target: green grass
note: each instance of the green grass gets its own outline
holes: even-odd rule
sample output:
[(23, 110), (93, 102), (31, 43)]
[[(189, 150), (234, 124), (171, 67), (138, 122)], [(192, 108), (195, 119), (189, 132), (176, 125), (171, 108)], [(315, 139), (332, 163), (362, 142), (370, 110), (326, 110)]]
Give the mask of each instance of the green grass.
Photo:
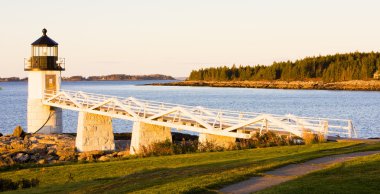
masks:
[[(284, 165), (303, 161), (322, 156), (366, 150), (380, 150), (380, 144), (366, 144), (358, 142), (341, 142), (337, 143), (327, 143), (311, 145), (274, 147), (257, 149), (221, 152), (189, 154), (133, 159), (116, 161), (55, 166), (41, 167), (33, 167), (17, 170), (16, 169), (0, 172), (0, 177), (16, 180), (23, 178), (37, 178), (41, 181), (40, 186), (36, 188), (14, 191), (11, 192), (32, 193), (65, 193), (69, 192), (80, 193), (115, 193), (119, 192), (152, 193), (196, 193), (215, 192), (216, 189), (228, 184), (240, 181), (259, 174), (264, 171)], [(72, 179), (68, 178), (71, 173)]]
[(307, 193), (311, 194), (313, 193), (317, 194), (324, 193), (338, 193), (336, 194), (345, 193), (380, 193), (379, 185), (380, 183), (380, 154), (376, 154), (370, 156), (362, 157), (342, 163), (337, 164), (330, 168), (307, 175), (304, 176), (292, 181), (287, 182), (260, 192), (260, 194), (285, 193), (293, 194), (296, 193)]

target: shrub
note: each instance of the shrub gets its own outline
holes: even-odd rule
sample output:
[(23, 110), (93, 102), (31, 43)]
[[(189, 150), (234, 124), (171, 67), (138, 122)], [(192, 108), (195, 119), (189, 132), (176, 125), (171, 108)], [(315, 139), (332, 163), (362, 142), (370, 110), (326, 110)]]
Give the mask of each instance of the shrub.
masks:
[(301, 144), (302, 142), (299, 137), (284, 135), (279, 135), (273, 132), (269, 131), (261, 134), (258, 132), (250, 139), (240, 139), (235, 143), (233, 143), (226, 148), (219, 146), (212, 141), (208, 141), (201, 143), (196, 140), (186, 140), (183, 137), (182, 141), (174, 141), (173, 143), (169, 140), (164, 141), (160, 142), (156, 142), (148, 146), (141, 146), (138, 154), (136, 155), (139, 157), (158, 156), (165, 155), (182, 154), (200, 152), (213, 152), (229, 150), (236, 150), (249, 149), (261, 147), (270, 147), (275, 146), (290, 145)]
[(249, 149), (256, 148), (269, 147), (278, 146), (291, 145), (300, 144), (300, 141), (297, 141), (299, 138), (292, 136), (284, 135), (280, 135), (270, 131), (262, 133), (256, 132), (251, 139), (239, 139), (237, 145), (237, 149)]
[(186, 141), (183, 137), (182, 141), (173, 143), (173, 150), (175, 154), (180, 154), (193, 153), (198, 151), (198, 144), (199, 144), (197, 140), (191, 141), (193, 140)]
[(309, 130), (303, 130), (303, 131), (302, 137), (304, 144), (308, 145), (310, 144), (321, 143), (326, 141), (324, 136), (325, 135), (321, 133), (315, 134)]
[(215, 144), (215, 142), (211, 141), (207, 141), (203, 143), (198, 143), (198, 150), (201, 152), (209, 152), (222, 151), (226, 150), (226, 149), (222, 147)]
[(215, 143), (211, 142), (200, 143), (196, 140), (193, 141), (191, 140), (186, 141), (185, 139), (182, 139), (182, 141), (173, 143), (169, 140), (167, 140), (160, 142), (156, 142), (148, 146), (141, 146), (139, 151), (138, 156), (142, 157), (153, 156), (171, 155), (176, 154), (182, 154), (200, 152), (208, 152), (221, 151), (225, 150), (225, 149), (219, 146), (215, 145)]
[(24, 178), (18, 181), (13, 181), (10, 179), (6, 179), (0, 178), (0, 192), (4, 191), (20, 189), (35, 187), (39, 185), (39, 181), (37, 178), (27, 179)]
[(153, 156), (170, 155), (174, 154), (172, 142), (168, 139), (167, 140), (160, 142), (156, 142), (151, 144), (147, 146), (141, 146), (138, 155), (142, 157)]
[(14, 190), (18, 189), (18, 186), (17, 182), (14, 182), (10, 179), (6, 179), (0, 178), (0, 191)]

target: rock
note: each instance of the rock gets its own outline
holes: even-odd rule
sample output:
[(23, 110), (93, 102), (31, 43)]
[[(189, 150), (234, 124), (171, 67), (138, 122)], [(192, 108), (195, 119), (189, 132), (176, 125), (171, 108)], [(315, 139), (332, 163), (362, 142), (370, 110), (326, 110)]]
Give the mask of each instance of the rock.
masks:
[(29, 141), (30, 135), (25, 135), (24, 137), (24, 141)]
[(46, 159), (50, 164), (51, 161), (57, 159), (57, 158), (58, 157), (54, 156), (49, 155), (49, 157), (48, 155)]
[(50, 145), (54, 145), (57, 143), (53, 140), (47, 139), (41, 139), (37, 142), (44, 144)]
[(75, 150), (73, 149), (69, 150), (58, 150), (56, 153), (59, 158), (60, 161), (66, 161), (75, 160)]
[(2, 135), (4, 134), (0, 133), (0, 137), (4, 136)]
[(37, 164), (46, 164), (46, 160), (45, 159), (42, 159), (38, 160)]
[(129, 151), (120, 151), (122, 152), (118, 152), (117, 155), (119, 157), (126, 157), (130, 155)]
[(99, 158), (105, 154), (105, 152), (103, 151), (87, 151), (89, 152), (85, 152), (79, 153), (78, 158), (78, 160), (81, 160), (92, 161), (98, 158)]
[(29, 140), (33, 143), (37, 143), (38, 142), (36, 137), (30, 137)]
[(23, 130), (21, 126), (18, 126), (14, 129), (13, 134), (12, 136), (17, 137), (22, 137), (22, 138), (25, 136), (25, 132)]
[(6, 166), (10, 166), (15, 164), (15, 162), (11, 157), (7, 156), (6, 156), (2, 158), (0, 164), (1, 162), (0, 167), (2, 165)]
[(57, 156), (56, 151), (57, 150), (53, 149), (48, 148), (47, 150), (48, 150), (47, 154), (53, 156)]
[(110, 159), (110, 158), (106, 156), (102, 156), (97, 160), (100, 161), (109, 161)]
[(42, 144), (32, 144), (31, 148), (30, 146), (31, 151), (33, 154), (37, 154), (37, 153), (41, 155), (45, 155), (47, 153), (47, 149), (46, 145)]
[(31, 157), (27, 154), (23, 153), (19, 153), (17, 154), (12, 158), (17, 162), (24, 163), (28, 161), (30, 158)]
[(47, 162), (50, 164), (54, 164), (59, 162), (56, 160), (51, 160)]
[[(0, 137), (0, 166), (9, 166), (13, 165), (17, 163), (36, 163), (38, 164), (55, 163), (66, 161), (76, 161), (77, 155), (75, 148), (75, 137), (66, 135), (48, 134), (49, 135), (41, 134), (34, 134), (32, 135), (24, 133), (22, 131), (21, 127), (16, 127), (14, 135), (9, 135)], [(95, 160), (105, 154), (102, 152), (96, 151), (83, 155), (84, 160), (91, 161)], [(19, 136), (19, 132), (24, 134)]]
[(29, 138), (31, 136), (27, 135), (24, 137), (23, 143), (25, 148), (29, 147), (33, 144), (32, 143)]
[(0, 167), (7, 166), (8, 165), (1, 157), (0, 160)]
[(113, 153), (106, 155), (112, 158), (114, 157), (118, 157), (118, 152), (113, 152)]
[(25, 147), (23, 143), (24, 142), (18, 141), (12, 141), (10, 145), (13, 149), (18, 150), (23, 150)]
[(87, 156), (83, 154), (79, 153), (81, 154), (79, 154), (77, 159), (79, 160), (77, 161), (85, 161)]
[(30, 160), (28, 161), (36, 162), (40, 160), (40, 154), (36, 153), (36, 154), (30, 156)]

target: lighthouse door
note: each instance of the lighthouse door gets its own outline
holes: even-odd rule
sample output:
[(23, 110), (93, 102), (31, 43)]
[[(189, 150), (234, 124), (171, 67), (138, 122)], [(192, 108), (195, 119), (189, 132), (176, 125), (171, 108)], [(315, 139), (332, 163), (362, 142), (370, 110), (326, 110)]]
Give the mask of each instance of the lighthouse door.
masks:
[(50, 92), (56, 91), (56, 75), (46, 75), (45, 84), (45, 90), (46, 90)]

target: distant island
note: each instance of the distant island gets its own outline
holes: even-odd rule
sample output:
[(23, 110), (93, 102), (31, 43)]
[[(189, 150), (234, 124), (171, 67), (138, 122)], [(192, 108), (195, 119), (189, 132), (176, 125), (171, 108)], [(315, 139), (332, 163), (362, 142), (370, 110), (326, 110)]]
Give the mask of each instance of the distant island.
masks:
[(226, 66), (205, 68), (197, 70), (193, 70), (186, 81), (158, 84), (153, 85), (184, 86), (199, 86), (222, 87), (238, 87), (261, 88), (301, 89), (320, 89), (343, 90), (375, 90), (380, 91), (380, 53), (376, 52), (365, 53), (355, 52), (356, 53), (339, 54), (323, 56), (309, 57), (295, 61), (275, 62), (271, 65), (267, 66), (262, 65), (248, 66), (239, 66), (233, 65), (231, 68)]
[[(176, 79), (171, 76), (164, 75), (160, 74), (142, 75), (135, 75), (115, 74), (110, 74), (112, 75), (95, 76), (83, 77), (85, 76), (80, 76), (62, 77), (63, 82), (64, 81), (125, 81), (144, 80), (174, 80)], [(8, 82), (23, 81), (27, 81), (27, 78), (10, 77), (8, 78), (0, 78), (0, 82)]]
[(12, 77), (2, 78), (0, 76), (0, 82), (12, 82), (23, 81), (27, 81), (27, 78)]

